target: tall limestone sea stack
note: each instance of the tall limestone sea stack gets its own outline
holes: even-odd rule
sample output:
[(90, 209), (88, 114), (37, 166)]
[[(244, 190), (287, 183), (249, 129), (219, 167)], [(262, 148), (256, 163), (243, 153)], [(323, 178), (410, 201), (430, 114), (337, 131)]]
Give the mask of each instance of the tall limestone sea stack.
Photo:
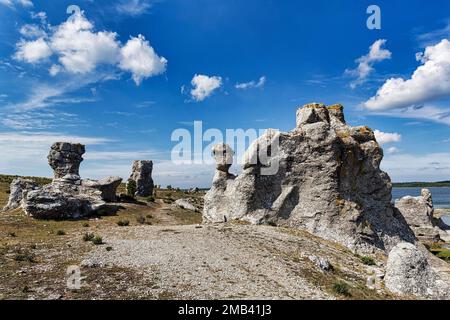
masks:
[[(228, 172), (231, 162), (231, 147), (224, 145), (219, 145), (213, 150), (217, 165), (212, 187), (206, 195), (203, 216), (204, 222), (221, 222), (233, 219), (245, 220), (252, 223), (305, 228), (312, 233), (344, 245), (357, 252), (372, 252), (377, 249), (388, 250), (400, 242), (412, 242), (416, 240), (413, 233), (401, 215), (391, 203), (391, 191), (392, 187), (389, 176), (379, 168), (384, 153), (376, 140), (373, 131), (366, 126), (352, 127), (345, 123), (342, 105), (327, 106), (313, 102), (297, 110), (296, 128), (289, 132), (280, 132), (269, 129), (249, 147), (244, 157), (243, 172), (236, 177)], [(270, 170), (276, 162), (278, 167), (277, 171)], [(268, 159), (261, 159), (264, 154), (268, 154)]]

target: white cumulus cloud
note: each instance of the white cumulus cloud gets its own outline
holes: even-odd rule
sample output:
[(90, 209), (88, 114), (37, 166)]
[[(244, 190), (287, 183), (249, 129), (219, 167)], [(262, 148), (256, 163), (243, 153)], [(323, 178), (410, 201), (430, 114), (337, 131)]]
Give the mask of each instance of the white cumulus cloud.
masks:
[(40, 39), (28, 41), (22, 40), (17, 44), (17, 50), (14, 56), (14, 58), (18, 60), (33, 64), (44, 60), (48, 58), (52, 55), (52, 51), (47, 43), (43, 38), (38, 38)]
[(158, 56), (150, 45), (148, 41), (146, 41), (144, 36), (140, 35), (137, 37), (131, 38), (121, 50), (121, 56), (120, 69), (131, 72), (134, 80), (138, 86), (143, 79), (166, 72), (167, 60), (163, 57)]
[[(72, 74), (86, 74), (92, 72), (101, 65), (114, 66), (122, 70), (130, 72), (137, 85), (141, 83), (143, 79), (163, 73), (166, 69), (167, 61), (164, 57), (159, 57), (144, 36), (132, 37), (124, 46), (117, 39), (117, 33), (108, 31), (95, 31), (93, 24), (81, 12), (74, 14), (58, 26), (48, 27), (46, 31), (35, 25), (25, 25), (20, 29), (23, 36), (32, 37), (42, 32), (48, 34), (36, 40), (20, 40), (17, 45), (17, 50), (14, 56), (17, 60), (29, 63), (35, 63), (42, 62), (54, 55), (59, 63), (53, 63), (48, 72), (53, 76), (63, 71)], [(40, 14), (41, 18), (45, 19), (45, 15)]]
[(385, 44), (387, 40), (383, 39), (379, 39), (372, 44), (369, 49), (369, 53), (359, 58), (355, 62), (359, 63), (356, 69), (346, 70), (346, 74), (357, 78), (350, 84), (351, 88), (355, 88), (359, 85), (363, 84), (371, 73), (374, 71), (373, 64), (387, 59), (390, 59), (392, 54), (389, 50), (382, 48)]
[(261, 76), (258, 81), (253, 80), (249, 82), (241, 83), (237, 83), (235, 86), (236, 89), (241, 89), (258, 88), (263, 87), (266, 81), (266, 77), (265, 76)]
[(196, 73), (191, 82), (193, 88), (190, 92), (192, 97), (195, 101), (202, 101), (208, 97), (217, 89), (221, 87), (222, 83), (222, 78), (218, 76), (197, 75)]
[(375, 137), (376, 139), (379, 144), (382, 145), (389, 143), (396, 142), (400, 142), (401, 140), (401, 135), (397, 133), (388, 133), (377, 130), (374, 131)]
[(382, 110), (400, 108), (426, 103), (437, 99), (450, 96), (450, 43), (446, 38), (435, 45), (427, 47), (424, 52), (416, 55), (417, 60), (423, 64), (417, 68), (409, 79), (397, 78), (388, 79), (377, 92), (375, 96), (372, 97), (363, 104), (367, 109), (374, 110)]

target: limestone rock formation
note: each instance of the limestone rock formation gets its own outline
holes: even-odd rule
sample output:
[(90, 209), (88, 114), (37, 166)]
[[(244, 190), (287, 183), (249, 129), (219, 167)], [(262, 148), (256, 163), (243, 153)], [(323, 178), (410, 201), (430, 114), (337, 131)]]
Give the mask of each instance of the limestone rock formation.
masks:
[(37, 183), (30, 179), (21, 178), (17, 178), (12, 181), (10, 188), (10, 192), (9, 199), (7, 204), (2, 211), (7, 211), (15, 209), (21, 207), (22, 201), (26, 196), (28, 192), (38, 189), (39, 187)]
[(97, 181), (88, 179), (82, 180), (82, 185), (86, 187), (96, 189), (100, 191), (102, 199), (107, 202), (112, 202), (116, 201), (116, 193), (117, 189), (122, 181), (122, 177), (112, 176)]
[(88, 180), (81, 180), (79, 173), (79, 168), (85, 149), (85, 145), (65, 142), (57, 142), (52, 145), (48, 158), (49, 164), (54, 169), (54, 178), (52, 183), (28, 192), (24, 197), (21, 205), (24, 211), (35, 218), (42, 219), (58, 219), (77, 218), (90, 215), (104, 208), (106, 204), (105, 201), (115, 201), (116, 190), (122, 179), (118, 177), (110, 177), (98, 181)]
[(26, 213), (35, 218), (40, 219), (74, 219), (90, 215), (105, 207), (106, 203), (102, 200), (101, 191), (79, 185), (66, 182), (55, 182), (46, 185), (42, 188), (28, 193), (22, 207)]
[(269, 129), (251, 145), (244, 157), (243, 172), (236, 177), (228, 172), (232, 151), (230, 147), (222, 144), (213, 149), (217, 165), (211, 189), (206, 195), (203, 216), (204, 222), (221, 222), (233, 219), (241, 219), (257, 224), (267, 223), (282, 226), (299, 227), (304, 228), (317, 235), (342, 244), (356, 251), (371, 252), (377, 248), (384, 250), (391, 248), (400, 241), (414, 242), (416, 239), (404, 219), (391, 203), (391, 191), (392, 187), (389, 176), (378, 168), (384, 154), (376, 140), (373, 131), (367, 127), (351, 127), (345, 123), (342, 105), (327, 106), (315, 103), (304, 106), (297, 111), (297, 127), (289, 132), (280, 132)]
[(152, 178), (153, 162), (148, 160), (138, 160), (134, 162), (132, 168), (132, 172), (129, 179), (136, 183), (136, 196), (146, 197), (153, 194), (154, 183)]
[(427, 189), (422, 189), (421, 196), (416, 197), (406, 196), (396, 201), (395, 206), (403, 216), (417, 237), (422, 240), (429, 241), (440, 241), (440, 230), (437, 224), (437, 219), (434, 219), (433, 215), (434, 211), (431, 192)]
[(430, 266), (426, 256), (415, 246), (409, 243), (400, 243), (391, 250), (387, 263), (385, 278), (385, 284), (387, 289), (396, 294), (414, 296), (423, 298), (440, 299), (450, 299), (450, 289), (449, 284), (436, 273)]

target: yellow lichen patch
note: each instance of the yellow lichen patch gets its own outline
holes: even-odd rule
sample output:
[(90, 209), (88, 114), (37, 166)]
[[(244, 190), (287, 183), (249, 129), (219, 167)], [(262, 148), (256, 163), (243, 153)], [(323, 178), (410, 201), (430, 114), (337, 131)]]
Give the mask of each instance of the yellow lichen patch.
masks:
[(343, 111), (344, 108), (343, 105), (339, 104), (333, 104), (335, 105), (328, 106), (327, 109), (330, 110), (336, 110)]
[(337, 130), (335, 131), (337, 136), (342, 139), (345, 139), (350, 137), (350, 131), (348, 130)]
[(367, 135), (368, 134), (372, 134), (373, 132), (369, 127), (365, 126), (362, 126), (358, 128), (358, 132), (361, 134)]
[(321, 103), (309, 103), (311, 104), (307, 104), (302, 107), (304, 108), (326, 108), (325, 104)]

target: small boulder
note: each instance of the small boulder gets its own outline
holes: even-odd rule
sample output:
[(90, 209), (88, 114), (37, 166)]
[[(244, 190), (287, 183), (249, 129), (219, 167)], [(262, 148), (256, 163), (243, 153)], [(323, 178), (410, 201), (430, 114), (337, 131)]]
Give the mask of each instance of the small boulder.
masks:
[(316, 265), (316, 266), (325, 271), (329, 271), (333, 270), (333, 266), (331, 264), (327, 259), (320, 257), (318, 257), (314, 255), (310, 255), (309, 257), (308, 255), (308, 259)]
[(176, 206), (184, 209), (189, 210), (196, 212), (197, 212), (201, 211), (187, 199), (181, 198), (183, 199), (179, 199), (174, 202), (174, 206)]
[(414, 296), (422, 298), (439, 299), (450, 299), (450, 289), (449, 284), (444, 281), (430, 266), (426, 256), (417, 247), (410, 243), (400, 243), (393, 248), (389, 254), (386, 270), (385, 281), (386, 288), (393, 293), (401, 295), (405, 295)]

